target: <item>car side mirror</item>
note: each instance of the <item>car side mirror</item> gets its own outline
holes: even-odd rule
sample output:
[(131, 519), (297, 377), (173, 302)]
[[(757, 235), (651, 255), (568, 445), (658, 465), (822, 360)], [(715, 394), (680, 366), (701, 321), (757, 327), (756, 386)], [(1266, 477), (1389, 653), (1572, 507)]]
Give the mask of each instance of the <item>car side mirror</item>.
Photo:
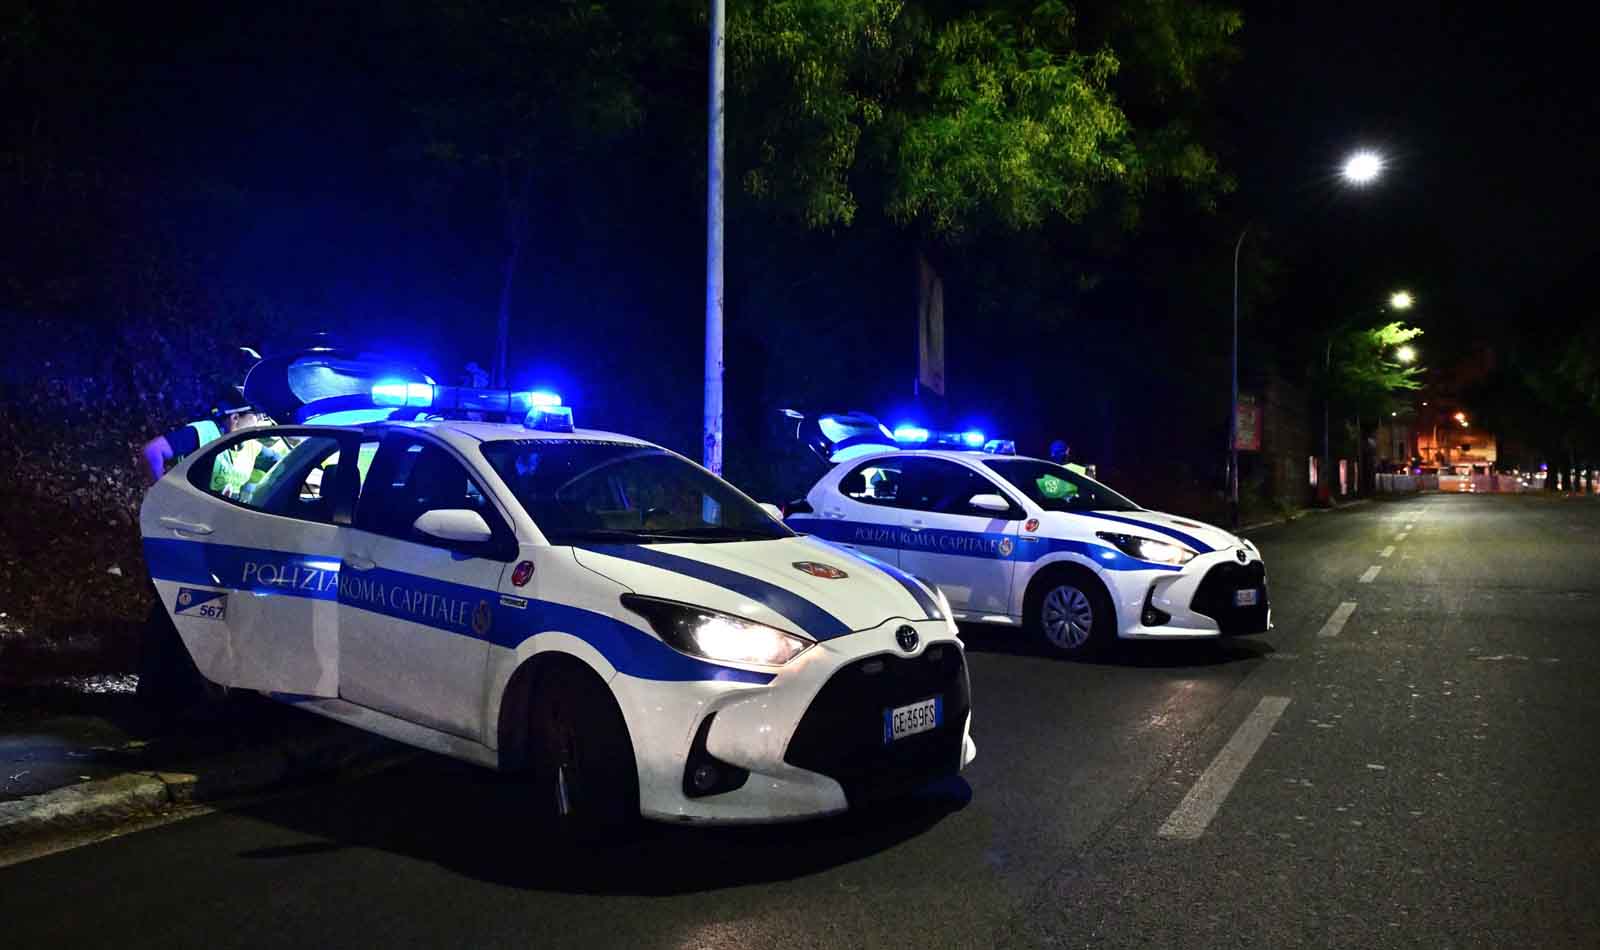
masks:
[(760, 507), (776, 520), (783, 521), (783, 514), (781, 509), (777, 506), (771, 503), (759, 503)]
[(453, 543), (485, 543), (493, 538), (492, 530), (481, 514), (470, 509), (437, 509), (425, 512), (414, 521), (413, 526), (418, 533), (430, 538)]
[(971, 507), (990, 512), (1002, 513), (1010, 510), (1011, 504), (1001, 495), (993, 493), (973, 495), (968, 502)]

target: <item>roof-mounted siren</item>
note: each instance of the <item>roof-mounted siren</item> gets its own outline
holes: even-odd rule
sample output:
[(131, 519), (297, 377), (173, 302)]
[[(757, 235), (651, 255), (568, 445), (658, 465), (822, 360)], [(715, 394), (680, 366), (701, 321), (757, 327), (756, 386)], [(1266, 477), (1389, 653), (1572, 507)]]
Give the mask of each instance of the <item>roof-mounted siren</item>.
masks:
[(1016, 449), (1014, 440), (1005, 440), (995, 439), (987, 441), (983, 444), (982, 451), (987, 454), (1004, 455), (1016, 455)]
[(389, 409), (394, 419), (413, 418), (426, 415), (457, 419), (474, 419), (484, 421), (507, 421), (519, 418), (529, 427), (549, 431), (573, 431), (571, 408), (562, 406), (559, 395), (546, 391), (521, 391), (427, 384), (392, 379), (378, 382), (370, 388), (372, 405)]

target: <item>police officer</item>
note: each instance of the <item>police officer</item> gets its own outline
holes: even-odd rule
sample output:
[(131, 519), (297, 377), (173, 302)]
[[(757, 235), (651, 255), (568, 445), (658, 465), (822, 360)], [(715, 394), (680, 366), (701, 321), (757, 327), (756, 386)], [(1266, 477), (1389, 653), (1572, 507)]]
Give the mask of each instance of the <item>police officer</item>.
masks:
[[(247, 402), (237, 389), (227, 389), (209, 418), (195, 421), (149, 441), (143, 448), (143, 456), (153, 481), (161, 479), (169, 462), (191, 454), (205, 445), (241, 428), (271, 423), (270, 419)], [(214, 465), (211, 488), (234, 497), (250, 479), (259, 462), (263, 461), (262, 442), (252, 439), (219, 455)]]

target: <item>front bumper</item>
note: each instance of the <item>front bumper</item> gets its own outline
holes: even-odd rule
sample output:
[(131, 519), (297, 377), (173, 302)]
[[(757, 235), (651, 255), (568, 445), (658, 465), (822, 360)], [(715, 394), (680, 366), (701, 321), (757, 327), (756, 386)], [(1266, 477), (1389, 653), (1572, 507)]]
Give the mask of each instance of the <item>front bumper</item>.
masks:
[[(1181, 571), (1128, 572), (1115, 578), (1120, 637), (1128, 639), (1200, 639), (1264, 633), (1271, 629), (1270, 599), (1264, 564), (1258, 554), (1245, 548), (1231, 548), (1202, 555), (1191, 560)], [(1254, 606), (1236, 607), (1233, 594), (1243, 588), (1257, 591), (1257, 602)], [(1241, 549), (1247, 554), (1244, 562), (1237, 559)]]
[[(894, 632), (909, 622), (896, 619), (878, 627), (819, 643), (768, 684), (647, 681), (619, 675), (612, 683), (633, 739), (640, 780), (641, 813), (652, 819), (717, 823), (754, 823), (792, 820), (838, 813), (877, 799), (903, 793), (959, 771), (974, 759), (976, 750), (970, 735), (970, 691), (963, 648), (944, 621), (911, 621), (922, 641), (909, 655), (897, 646)], [(943, 719), (939, 728), (884, 745), (882, 711), (935, 696), (943, 697)], [(688, 794), (684, 771), (697, 746), (718, 762), (750, 773), (736, 789), (700, 797)], [(708, 717), (711, 727), (699, 734)]]

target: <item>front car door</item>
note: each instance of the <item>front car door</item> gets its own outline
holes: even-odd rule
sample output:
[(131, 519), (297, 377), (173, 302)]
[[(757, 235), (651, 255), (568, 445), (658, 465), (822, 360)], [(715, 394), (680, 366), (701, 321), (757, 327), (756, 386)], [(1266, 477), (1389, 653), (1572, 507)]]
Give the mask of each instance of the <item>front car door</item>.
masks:
[(899, 565), (902, 513), (899, 509), (901, 484), (906, 457), (898, 453), (863, 460), (843, 469), (845, 474), (818, 492), (820, 504), (812, 514), (792, 517), (785, 522), (793, 529), (860, 552), (892, 565)]
[[(899, 566), (907, 572), (937, 584), (944, 591), (955, 611), (976, 615), (1008, 615), (1010, 590), (1019, 525), (1025, 513), (1009, 494), (984, 475), (953, 460), (927, 456), (908, 456), (901, 460), (903, 484), (899, 487), (897, 500), (905, 528), (900, 540)], [(997, 494), (1011, 502), (1010, 510), (997, 513), (974, 508), (969, 502), (973, 495)]]
[[(509, 522), (460, 458), (441, 442), (416, 431), (392, 431), (385, 434), (361, 491), (354, 524), (344, 549), (338, 598), (340, 613), (340, 695), (344, 700), (431, 728), (480, 741), (483, 736), (483, 697), (487, 652), (500, 584), (516, 549)], [(476, 510), (490, 526), (496, 538), (490, 545), (446, 542), (416, 532), (413, 522), (427, 510)]]
[(357, 483), (354, 467), (340, 465), (340, 457), (351, 458), (360, 434), (352, 430), (311, 427), (245, 429), (212, 443), (150, 489), (140, 513), (145, 556), (159, 597), (203, 675), (219, 684), (274, 693), (333, 697), (337, 691), (337, 591), (341, 536), (352, 520)]

